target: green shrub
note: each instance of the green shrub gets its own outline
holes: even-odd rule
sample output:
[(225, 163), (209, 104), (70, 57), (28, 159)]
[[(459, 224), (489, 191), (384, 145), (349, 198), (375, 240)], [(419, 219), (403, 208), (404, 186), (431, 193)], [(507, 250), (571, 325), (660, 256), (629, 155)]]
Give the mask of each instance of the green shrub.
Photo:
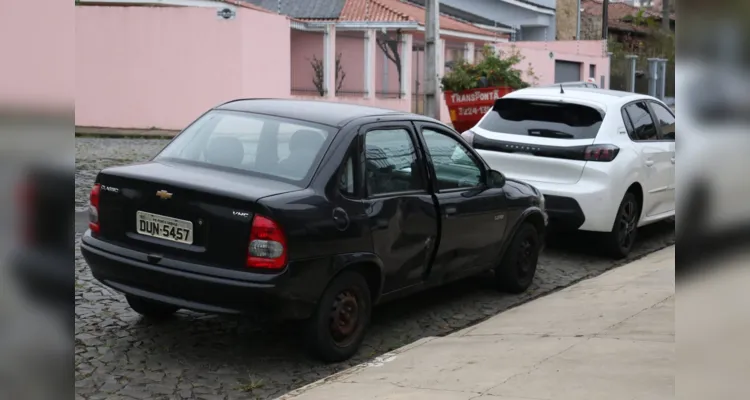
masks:
[(524, 59), (515, 48), (508, 54), (497, 54), (492, 46), (486, 44), (482, 50), (482, 60), (474, 65), (462, 59), (455, 62), (452, 68), (441, 79), (442, 90), (455, 92), (484, 87), (510, 87), (516, 90), (531, 86), (522, 79), (522, 71), (514, 67)]

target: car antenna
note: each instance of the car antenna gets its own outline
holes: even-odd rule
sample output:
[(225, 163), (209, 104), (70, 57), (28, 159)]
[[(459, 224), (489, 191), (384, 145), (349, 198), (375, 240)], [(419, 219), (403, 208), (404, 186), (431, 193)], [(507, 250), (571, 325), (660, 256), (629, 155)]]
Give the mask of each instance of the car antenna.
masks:
[(565, 94), (563, 87), (562, 83), (561, 85), (560, 83), (560, 94)]

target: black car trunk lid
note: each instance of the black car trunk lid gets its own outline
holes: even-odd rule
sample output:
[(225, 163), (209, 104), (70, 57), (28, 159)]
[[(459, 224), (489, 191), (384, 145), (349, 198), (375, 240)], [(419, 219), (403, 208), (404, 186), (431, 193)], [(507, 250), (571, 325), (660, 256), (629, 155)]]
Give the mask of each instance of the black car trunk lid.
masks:
[(151, 162), (149, 163), (106, 169), (99, 174), (97, 181), (101, 186), (100, 192), (99, 219), (101, 228), (99, 238), (153, 255), (154, 260), (164, 257), (232, 269), (245, 269), (249, 238), (253, 215), (263, 209), (256, 201), (267, 196), (301, 189), (290, 184), (240, 173), (176, 163)]

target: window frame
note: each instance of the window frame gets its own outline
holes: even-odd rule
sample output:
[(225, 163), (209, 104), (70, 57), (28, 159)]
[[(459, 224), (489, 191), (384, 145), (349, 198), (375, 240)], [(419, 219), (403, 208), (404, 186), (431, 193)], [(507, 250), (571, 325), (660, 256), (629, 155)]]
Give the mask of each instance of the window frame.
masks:
[[(661, 134), (661, 131), (657, 125), (653, 111), (648, 103), (651, 100), (645, 99), (639, 99), (625, 104), (621, 108), (621, 115), (625, 124), (627, 135), (632, 142), (637, 143), (669, 142), (669, 140), (664, 140)], [(652, 121), (656, 130), (657, 138), (648, 140), (636, 139), (634, 136), (635, 126), (626, 108), (637, 104), (638, 103), (644, 103), (648, 112), (648, 114)], [(628, 122), (630, 122), (630, 126), (633, 130), (628, 129)]]
[[(412, 125), (407, 121), (388, 121), (362, 125), (359, 130), (357, 137), (359, 144), (359, 150), (360, 158), (358, 162), (360, 170), (361, 182), (361, 199), (369, 200), (380, 199), (397, 196), (420, 194), (430, 194), (430, 184), (425, 166), (425, 160), (415, 131)], [(421, 171), (423, 188), (383, 193), (373, 194), (368, 193), (367, 185), (366, 166), (367, 159), (366, 150), (366, 136), (369, 132), (378, 131), (386, 131), (388, 130), (404, 130), (406, 131), (414, 149), (417, 164)]]
[(662, 130), (661, 124), (656, 124), (658, 120), (654, 106), (655, 105), (661, 106), (663, 108), (671, 115), (674, 120), (676, 125), (676, 116), (668, 106), (657, 101), (653, 100), (648, 100), (647, 105), (654, 121), (657, 126), (657, 133), (660, 140), (658, 141), (669, 142), (674, 142), (677, 140), (673, 139), (665, 138), (664, 133)]
[[(364, 176), (362, 169), (363, 163), (361, 164), (360, 137), (356, 135), (354, 139), (350, 144), (348, 149), (345, 154), (334, 175), (336, 191), (341, 197), (350, 200), (359, 200), (363, 198), (364, 188), (363, 182)], [(354, 193), (352, 194), (346, 193), (341, 191), (340, 183), (342, 175), (346, 172), (346, 164), (350, 158), (352, 161), (352, 169), (353, 167), (352, 177), (354, 181)]]
[[(486, 184), (489, 168), (482, 158), (474, 151), (458, 133), (436, 124), (420, 121), (415, 122), (416, 129), (419, 133), (419, 138), (422, 148), (427, 166), (428, 176), (433, 193), (438, 194), (463, 192), (477, 189)], [(437, 174), (435, 170), (431, 155), (424, 136), (424, 129), (431, 130), (449, 137), (455, 140), (466, 152), (472, 160), (480, 169), (480, 182), (477, 186), (451, 189), (439, 189)]]

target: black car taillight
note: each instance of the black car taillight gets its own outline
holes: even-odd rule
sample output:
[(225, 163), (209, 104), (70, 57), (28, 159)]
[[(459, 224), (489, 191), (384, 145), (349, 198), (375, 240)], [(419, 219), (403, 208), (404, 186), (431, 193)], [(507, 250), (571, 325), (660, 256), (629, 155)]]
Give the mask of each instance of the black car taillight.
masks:
[(609, 162), (615, 159), (620, 149), (616, 146), (608, 144), (600, 144), (596, 145), (587, 146), (584, 151), (584, 160), (589, 161)]
[(99, 213), (100, 186), (101, 184), (95, 184), (92, 189), (90, 194), (89, 217), (89, 228), (93, 234), (97, 234), (100, 232)]
[(462, 133), (461, 135), (466, 142), (472, 147), (473, 147), (474, 132), (470, 130)]
[(255, 215), (253, 219), (250, 237), (246, 267), (256, 268), (273, 269), (280, 269), (285, 266), (287, 259), (287, 245), (286, 238), (278, 223), (267, 217), (259, 215)]

